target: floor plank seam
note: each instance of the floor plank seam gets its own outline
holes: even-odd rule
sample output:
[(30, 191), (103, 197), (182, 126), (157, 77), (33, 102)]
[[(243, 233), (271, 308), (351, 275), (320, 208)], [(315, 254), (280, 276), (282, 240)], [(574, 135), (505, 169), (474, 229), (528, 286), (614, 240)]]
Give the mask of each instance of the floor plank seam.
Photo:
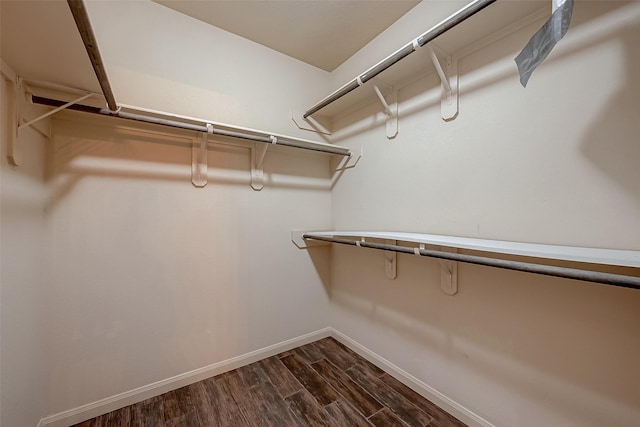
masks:
[(386, 407), (387, 406), (383, 406), (383, 407), (374, 413), (372, 414), (368, 417), (366, 417), (368, 420), (373, 417), (377, 414), (383, 411)]

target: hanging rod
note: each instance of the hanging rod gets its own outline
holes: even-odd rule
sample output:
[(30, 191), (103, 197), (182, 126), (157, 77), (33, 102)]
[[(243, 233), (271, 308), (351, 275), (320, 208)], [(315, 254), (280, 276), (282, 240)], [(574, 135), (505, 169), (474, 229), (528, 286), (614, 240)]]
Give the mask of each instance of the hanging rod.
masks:
[(110, 110), (114, 112), (118, 110), (118, 106), (107, 76), (105, 68), (98, 47), (97, 41), (93, 32), (87, 11), (83, 0), (68, 0), (68, 5), (71, 11), (77, 27), (82, 39), (97, 78), (108, 106)]
[(551, 276), (580, 280), (633, 289), (640, 289), (640, 277), (621, 275), (616, 274), (569, 268), (506, 260), (487, 257), (446, 252), (419, 248), (352, 240), (332, 237), (303, 234), (303, 239), (308, 239), (388, 251), (418, 255), (494, 267)]
[(392, 54), (331, 94), (310, 108), (304, 113), (303, 118), (306, 118), (332, 103), (368, 81), (404, 58), (442, 34), (446, 32), (483, 9), (497, 0), (475, 0), (452, 15), (439, 23), (417, 38)]
[[(106, 108), (102, 108), (78, 104), (67, 106), (67, 109), (105, 116), (112, 117), (182, 129), (204, 133), (211, 133), (217, 135), (241, 139), (270, 144), (274, 144), (336, 155), (350, 157), (351, 153), (349, 149), (342, 147), (308, 141), (277, 135), (258, 135), (219, 128), (218, 125), (212, 125), (209, 123), (197, 124), (179, 120), (161, 118), (136, 112), (129, 112), (120, 110), (116, 112), (111, 111)], [(31, 95), (32, 103), (54, 107), (59, 107), (68, 103), (63, 101)]]

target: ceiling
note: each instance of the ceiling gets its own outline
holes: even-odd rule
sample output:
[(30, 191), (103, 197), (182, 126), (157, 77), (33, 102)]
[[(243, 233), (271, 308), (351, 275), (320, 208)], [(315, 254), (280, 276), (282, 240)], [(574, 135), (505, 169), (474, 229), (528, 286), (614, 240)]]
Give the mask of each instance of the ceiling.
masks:
[(229, 1), (177, 0), (152, 0), (172, 9), (273, 49), (289, 56), (327, 71), (332, 71), (421, 1), (419, 0), (233, 0)]

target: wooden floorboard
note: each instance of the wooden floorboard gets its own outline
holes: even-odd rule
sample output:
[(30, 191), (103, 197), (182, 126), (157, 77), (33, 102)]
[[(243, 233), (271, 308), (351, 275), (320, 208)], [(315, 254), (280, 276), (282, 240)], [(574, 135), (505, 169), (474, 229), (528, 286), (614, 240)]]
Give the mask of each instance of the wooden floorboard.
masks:
[(331, 363), (342, 370), (348, 369), (352, 367), (356, 364), (358, 359), (347, 352), (343, 348), (339, 346), (337, 342), (333, 340), (321, 340), (311, 344), (318, 350), (318, 352), (321, 354)]
[(380, 402), (394, 413), (411, 427), (423, 427), (428, 425), (433, 419), (417, 407), (412, 402), (377, 378), (372, 376), (358, 365), (346, 371), (351, 378), (357, 383), (364, 387)]
[(428, 427), (464, 427), (466, 425), (427, 399), (423, 397), (388, 374), (385, 374), (379, 378), (386, 384), (402, 395), (424, 412), (430, 415), (434, 420)]
[(306, 389), (303, 389), (293, 394), (285, 399), (289, 405), (290, 408), (301, 426), (318, 427), (331, 427), (328, 413), (319, 405), (317, 401)]
[(258, 362), (262, 369), (283, 398), (291, 395), (303, 389), (302, 385), (282, 363), (279, 357), (275, 357), (268, 358)]
[(289, 369), (296, 378), (312, 395), (322, 406), (329, 404), (338, 399), (339, 397), (337, 393), (322, 377), (322, 376), (295, 354), (293, 354), (281, 359), (283, 364)]
[(392, 412), (388, 408), (384, 408), (369, 418), (370, 422), (377, 427), (407, 427), (407, 424), (405, 423)]
[(311, 365), (332, 387), (356, 409), (363, 415), (368, 417), (383, 408), (382, 404), (375, 399), (360, 386), (353, 381), (345, 372), (336, 367), (327, 360), (321, 360)]
[(343, 345), (332, 338), (326, 338), (234, 370), (77, 424), (71, 427), (203, 427), (218, 426), (241, 427), (393, 427), (465, 427), (463, 423)]
[(356, 427), (371, 427), (372, 424), (365, 419), (363, 415), (353, 408), (349, 403), (342, 399), (341, 399), (325, 407), (325, 409), (329, 414), (334, 424), (339, 427), (345, 426)]

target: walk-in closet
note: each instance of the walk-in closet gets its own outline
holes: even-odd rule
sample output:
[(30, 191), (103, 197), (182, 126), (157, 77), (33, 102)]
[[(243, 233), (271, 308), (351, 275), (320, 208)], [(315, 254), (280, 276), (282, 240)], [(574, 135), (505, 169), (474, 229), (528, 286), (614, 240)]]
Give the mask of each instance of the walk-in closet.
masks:
[(640, 427), (640, 38), (640, 1), (570, 0), (21, 0), (0, 0), (0, 426), (5, 427), (264, 426), (539, 427)]

